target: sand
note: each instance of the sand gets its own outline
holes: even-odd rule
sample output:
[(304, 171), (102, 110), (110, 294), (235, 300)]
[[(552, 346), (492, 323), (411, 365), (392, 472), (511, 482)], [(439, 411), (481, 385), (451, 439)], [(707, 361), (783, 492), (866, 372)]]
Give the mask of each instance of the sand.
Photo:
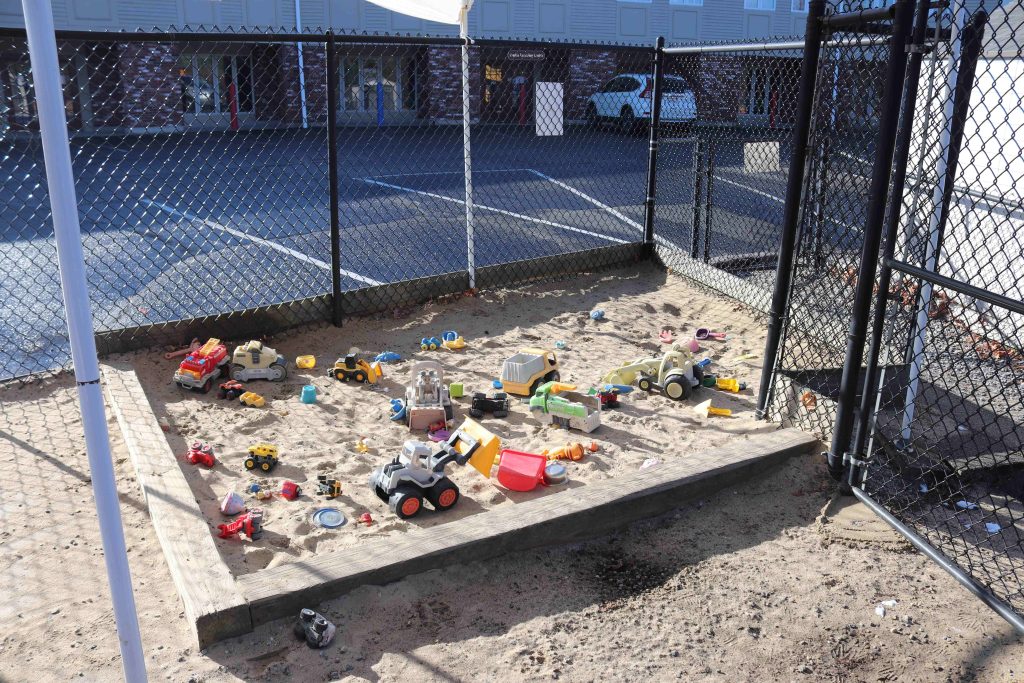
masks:
[[(349, 321), (343, 328), (325, 327), (269, 338), (265, 341), (290, 361), (286, 382), (253, 381), (247, 386), (270, 400), (264, 409), (252, 408), (177, 388), (170, 379), (177, 364), (152, 351), (113, 358), (133, 364), (157, 414), (170, 422), (169, 443), (180, 454), (196, 439), (211, 443), (220, 461), (213, 470), (185, 465), (189, 482), (211, 527), (224, 521), (217, 506), (227, 491), (243, 493), (253, 483), (275, 491), (287, 480), (303, 486), (305, 494), (293, 502), (278, 498), (262, 502), (245, 493), (249, 503), (264, 510), (264, 537), (258, 541), (218, 540), (218, 546), (233, 573), (239, 575), (319, 553), (355, 547), (369, 539), (401, 535), (411, 528), (463, 520), (471, 524), (487, 523), (476, 517), (493, 508), (547, 495), (570, 495), (589, 484), (639, 469), (648, 458), (666, 461), (685, 457), (691, 451), (775, 428), (752, 418), (765, 327), (738, 305), (649, 267), (638, 273), (618, 271), (509, 291), (495, 291), (391, 314)], [(561, 379), (586, 391), (619, 363), (665, 352), (658, 332), (667, 327), (681, 340), (690, 340), (699, 326), (729, 333), (728, 340), (704, 342), (698, 356), (713, 359), (712, 371), (749, 384), (739, 395), (703, 388), (685, 403), (637, 390), (623, 397), (620, 409), (602, 411), (602, 427), (589, 434), (540, 424), (521, 400), (514, 400), (509, 418), (480, 420), (506, 447), (536, 453), (571, 442), (596, 443), (600, 449), (580, 462), (567, 462), (570, 484), (513, 493), (470, 467), (448, 466), (464, 497), (454, 509), (440, 514), (428, 509), (410, 521), (398, 519), (367, 485), (368, 474), (397, 455), (408, 438), (427, 442), (427, 435), (389, 420), (390, 398), (403, 396), (413, 360), (436, 360), (443, 366), (446, 382), (464, 382), (468, 397), (455, 400), (455, 427), (466, 418), (472, 391), (494, 392), (491, 382), (499, 376), (503, 361), (524, 346), (554, 347), (557, 340), (568, 344), (560, 353)], [(339, 356), (354, 349), (372, 356), (386, 349), (401, 354), (403, 361), (385, 365), (383, 380), (375, 386), (339, 382), (325, 374)], [(247, 446), (266, 441), (280, 448), (280, 464), (268, 475), (258, 476), (243, 467)], [(421, 351), (420, 339), (456, 329), (468, 342), (462, 351)], [(351, 522), (341, 529), (323, 529), (311, 521), (312, 512), (326, 505), (339, 508)], [(343, 495), (330, 502), (315, 494), (316, 477), (321, 474), (341, 480)], [(697, 417), (692, 406), (710, 397), (718, 407), (733, 409), (734, 417)], [(301, 354), (316, 355), (317, 368), (296, 371), (293, 359)], [(309, 406), (298, 400), (302, 385), (316, 386), (318, 402)], [(368, 511), (375, 522), (367, 527), (354, 521)], [(604, 320), (594, 321), (589, 314), (596, 308), (604, 311)], [(369, 451), (361, 454), (355, 447), (362, 436)], [(735, 360), (746, 353), (757, 358)]]
[[(222, 681), (472, 681), (501, 680), (934, 681), (1022, 681), (1024, 641), (925, 557), (877, 534), (850, 541), (839, 520), (826, 523), (820, 515), (832, 499), (832, 487), (817, 456), (795, 458), (771, 475), (716, 494), (663, 517), (634, 525), (602, 540), (431, 571), (382, 587), (368, 586), (317, 607), (340, 627), (336, 643), (320, 652), (292, 640), (290, 620), (280, 620), (201, 652), (194, 646), (115, 423), (110, 419), (113, 450), (140, 623), (151, 680), (218, 683)], [(67, 376), (0, 392), (0, 634), (0, 681), (120, 681), (120, 663), (73, 383)], [(678, 302), (709, 296), (680, 282), (671, 284)], [(599, 300), (610, 313), (610, 299), (584, 294), (572, 310), (587, 310)], [(657, 332), (664, 319), (636, 322), (637, 334)], [(874, 609), (884, 599), (898, 602), (881, 618)], [(722, 301), (711, 305), (731, 312), (731, 303)], [(350, 324), (340, 339), (356, 332)]]

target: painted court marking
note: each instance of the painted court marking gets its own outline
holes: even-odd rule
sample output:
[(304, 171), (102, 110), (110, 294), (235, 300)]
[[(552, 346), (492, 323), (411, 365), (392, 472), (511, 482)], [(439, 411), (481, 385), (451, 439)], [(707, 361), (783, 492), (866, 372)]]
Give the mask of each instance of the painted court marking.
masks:
[[(311, 257), (275, 242), (251, 235), (243, 231), (228, 227), (207, 219), (203, 219), (187, 211), (177, 209), (166, 204), (145, 198), (140, 199), (147, 206), (153, 206), (169, 214), (191, 221), (198, 222), (214, 230), (222, 232), (262, 245), (279, 252), (284, 253), (304, 262), (331, 272), (331, 264)], [(340, 273), (354, 280), (370, 285), (377, 286), (385, 283), (341, 268)]]
[[(474, 209), (488, 211), (547, 226), (561, 229), (586, 235), (619, 244), (628, 244), (626, 240), (551, 221), (530, 216), (474, 202)], [(371, 177), (354, 178), (366, 183), (428, 197), (456, 204), (465, 205), (465, 201), (457, 198), (376, 180)]]
[(555, 179), (541, 172), (534, 169), (524, 169), (580, 197), (596, 206), (605, 210), (629, 225), (641, 231), (644, 231), (644, 226), (626, 216), (614, 208), (587, 194), (561, 181)]

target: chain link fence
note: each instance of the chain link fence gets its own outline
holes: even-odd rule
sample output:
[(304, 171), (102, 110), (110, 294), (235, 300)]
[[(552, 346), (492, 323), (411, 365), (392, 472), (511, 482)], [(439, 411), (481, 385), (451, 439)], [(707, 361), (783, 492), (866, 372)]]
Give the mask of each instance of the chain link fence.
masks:
[[(215, 334), (228, 338), (265, 334), (291, 326), (395, 308), (477, 287), (489, 287), (634, 261), (643, 255), (646, 140), (653, 47), (477, 41), (468, 49), (470, 144), (463, 131), (462, 44), (456, 39), (302, 34), (189, 33), (117, 34), (58, 32), (58, 44), (96, 331), (101, 352), (162, 343), (187, 343), (192, 336)], [(6, 28), (0, 36), (0, 177), (4, 185), (0, 209), (6, 217), (0, 255), (0, 340), (8, 351), (0, 365), (0, 379), (24, 377), (70, 364), (25, 34)], [(608, 111), (607, 85), (632, 83), (627, 120)]]

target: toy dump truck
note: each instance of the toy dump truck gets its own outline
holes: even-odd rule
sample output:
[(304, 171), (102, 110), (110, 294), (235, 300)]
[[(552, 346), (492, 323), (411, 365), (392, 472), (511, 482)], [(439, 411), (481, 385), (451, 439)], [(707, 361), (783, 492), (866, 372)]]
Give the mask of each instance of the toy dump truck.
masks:
[(576, 386), (554, 382), (546, 382), (537, 388), (529, 403), (530, 412), (542, 422), (579, 430), (586, 432), (591, 432), (600, 426), (601, 403), (599, 398), (572, 391)]
[(417, 515), (422, 509), (425, 498), (437, 512), (450, 509), (458, 502), (460, 495), (458, 486), (448, 478), (445, 469), (450, 462), (465, 466), (467, 462), (488, 478), (500, 445), (498, 438), (473, 420), (467, 419), (446, 441), (439, 444), (429, 444), (412, 440), (406, 441), (401, 452), (393, 461), (371, 473), (368, 483), (378, 497), (401, 519), (408, 519)]
[(265, 379), (273, 381), (283, 381), (287, 374), (284, 357), (271, 348), (263, 345), (260, 341), (252, 340), (235, 348), (232, 355), (231, 379), (242, 382), (246, 382), (256, 379)]
[(501, 375), (502, 388), (507, 393), (522, 396), (532, 396), (543, 382), (557, 381), (559, 377), (557, 357), (553, 351), (536, 348), (525, 348), (506, 360), (503, 365)]
[(405, 417), (410, 429), (417, 430), (426, 429), (433, 424), (453, 419), (453, 408), (448, 385), (444, 384), (443, 370), (440, 364), (434, 361), (421, 361), (413, 364), (411, 368), (410, 382), (406, 389), (405, 407)]
[(350, 354), (338, 359), (328, 373), (339, 381), (353, 381), (359, 383), (375, 384), (383, 377), (383, 371), (380, 362), (371, 363), (359, 357), (355, 354)]
[(685, 400), (690, 397), (694, 389), (700, 386), (703, 376), (701, 368), (695, 364), (693, 353), (686, 347), (676, 343), (663, 356), (637, 359), (623, 365), (603, 376), (602, 381), (609, 384), (630, 385), (636, 382), (639, 389), (649, 392), (658, 391), (674, 400)]
[(217, 338), (211, 338), (198, 349), (185, 356), (174, 375), (174, 381), (179, 387), (205, 393), (209, 392), (215, 380), (221, 376), (224, 367), (228, 361), (226, 348)]

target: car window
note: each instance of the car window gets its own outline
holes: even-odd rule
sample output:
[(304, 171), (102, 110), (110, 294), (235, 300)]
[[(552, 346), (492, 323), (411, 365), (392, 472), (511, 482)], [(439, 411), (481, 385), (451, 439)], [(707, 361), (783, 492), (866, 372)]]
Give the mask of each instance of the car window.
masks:
[(635, 78), (629, 77), (621, 77), (622, 83), (620, 87), (619, 92), (630, 92), (638, 88), (638, 84)]
[(622, 79), (619, 77), (614, 78), (605, 85), (601, 92), (606, 93), (618, 92), (618, 88)]
[(684, 78), (677, 76), (666, 76), (663, 81), (663, 92), (668, 93), (682, 93), (690, 91), (691, 89), (688, 82)]

